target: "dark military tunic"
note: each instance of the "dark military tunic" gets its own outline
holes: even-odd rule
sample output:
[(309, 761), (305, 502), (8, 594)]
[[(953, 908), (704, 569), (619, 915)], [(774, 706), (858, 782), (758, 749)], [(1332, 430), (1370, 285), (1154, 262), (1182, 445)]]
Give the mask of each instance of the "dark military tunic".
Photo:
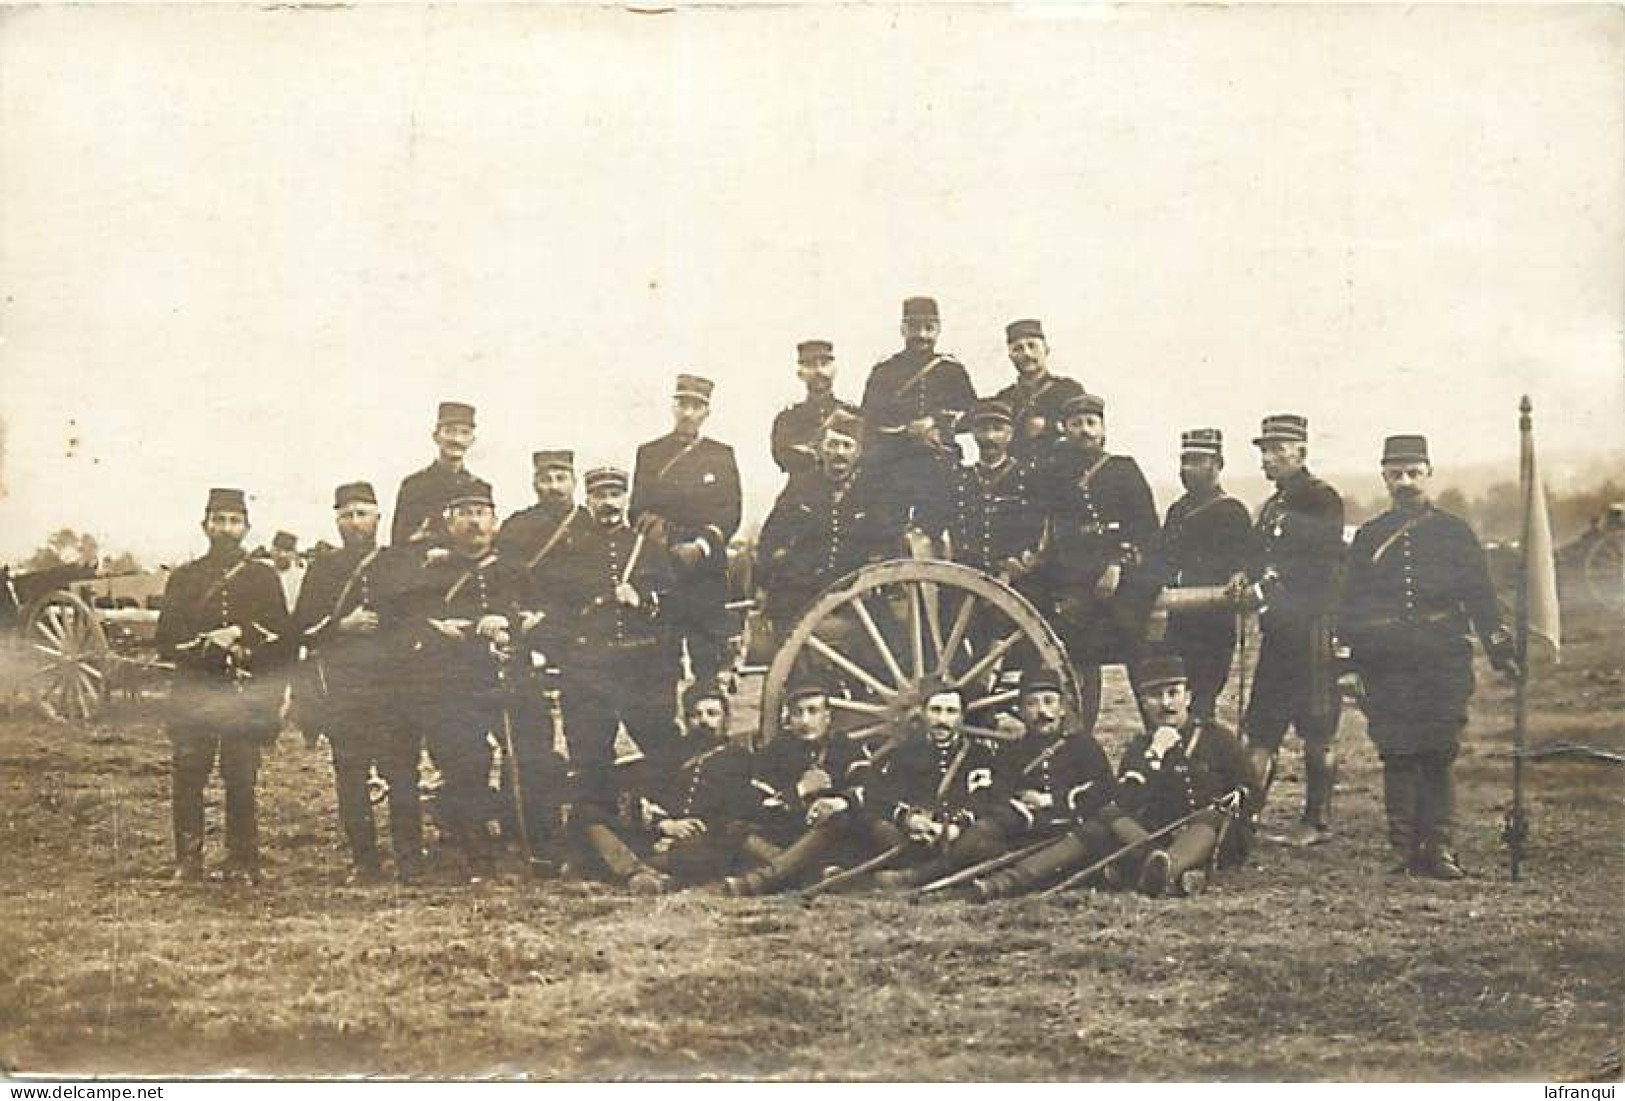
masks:
[(1505, 630), (1480, 543), (1466, 522), (1429, 505), (1415, 510), (1394, 509), (1361, 526), (1351, 546), (1339, 628), (1365, 684), (1368, 731), (1382, 754), (1453, 753), (1467, 720), (1467, 704), (1474, 686), (1469, 632), (1475, 632), (1487, 652), (1498, 657), (1509, 654), (1512, 644)]
[[(727, 741), (690, 737), (682, 740), (683, 761), (664, 777), (646, 776), (640, 784), (637, 806), (640, 830), (647, 835), (652, 864), (687, 883), (717, 880), (736, 868), (754, 802), (751, 784), (752, 762), (748, 750)], [(681, 839), (661, 835), (660, 825), (668, 820), (697, 819), (705, 825), (704, 833)]]
[(1154, 831), (1210, 805), (1221, 796), (1236, 789), (1244, 790), (1244, 801), (1226, 834), (1220, 860), (1231, 863), (1243, 857), (1250, 846), (1246, 809), (1253, 797), (1253, 781), (1242, 744), (1225, 726), (1192, 717), (1182, 728), (1161, 727), (1139, 734), (1129, 743), (1120, 762), (1113, 808), (1107, 811), (1125, 813), (1147, 831)]
[(742, 503), (739, 475), (732, 448), (705, 437), (686, 438), (672, 433), (641, 446), (637, 453), (630, 503), (630, 515), (634, 525), (647, 515), (663, 519), (667, 547), (698, 540), (705, 548), (704, 557), (693, 567), (672, 559), (673, 583), (666, 615), (675, 639), (685, 641), (696, 678), (710, 681), (720, 669), (731, 629), (724, 607), (727, 600), (727, 548), (741, 521)]
[(906, 438), (906, 428), (911, 422), (945, 411), (963, 414), (976, 402), (976, 394), (965, 367), (952, 356), (935, 352), (925, 353), (906, 348), (873, 366), (867, 381), (860, 408), (869, 437), (865, 442), (872, 460), (882, 461), (896, 450), (895, 443)]
[[(161, 657), (177, 665), (170, 696), (168, 726), (172, 752), (172, 823), (177, 861), (195, 871), (201, 868), (204, 834), (204, 789), (218, 757), (226, 798), (226, 842), (232, 861), (245, 870), (258, 869), (256, 786), (261, 745), (277, 735), (284, 682), (278, 674), (295, 651), (296, 641), (280, 583), (273, 568), (250, 559), (238, 548), (223, 554), (212, 552), (174, 570), (166, 584), (155, 639)], [(230, 625), (241, 628), (241, 661), (215, 646), (189, 646), (204, 632)]]
[(1067, 401), (1086, 392), (1082, 384), (1071, 378), (1048, 373), (1035, 386), (1020, 379), (1002, 389), (994, 396), (994, 400), (1006, 403), (1012, 409), (1015, 432), (1011, 447), (1012, 454), (1017, 457), (1040, 457), (1058, 437), (1063, 407)]
[[(1130, 661), (1143, 639), (1146, 621), (1162, 581), (1159, 525), (1152, 492), (1135, 460), (1126, 456), (1089, 454), (1070, 446), (1057, 446), (1039, 476), (1039, 490), (1050, 528), (1050, 542), (1037, 581), (1044, 587), (1073, 660), (1080, 665)], [(1121, 566), (1121, 580), (1115, 597), (1102, 603), (1093, 591), (1103, 572), (1113, 564)]]
[(392, 545), (401, 545), (417, 537), (426, 537), (435, 542), (443, 542), (445, 537), (443, 515), (447, 502), (478, 480), (466, 467), (455, 470), (437, 459), (428, 466), (408, 476), (401, 482), (392, 516), (390, 541)]
[(956, 473), (946, 523), (953, 559), (988, 574), (1001, 573), (1007, 560), (1039, 549), (1045, 517), (1038, 499), (1035, 471), (1028, 463), (1008, 458), (996, 468), (979, 463), (961, 467)]
[[(1169, 585), (1177, 587), (1222, 586), (1247, 566), (1251, 540), (1251, 521), (1245, 505), (1217, 489), (1198, 498), (1187, 492), (1168, 508), (1163, 528), (1163, 545)], [(1182, 656), (1189, 675), (1193, 710), (1201, 717), (1213, 719), (1218, 697), (1227, 680), (1237, 637), (1237, 618), (1234, 610), (1220, 610), (1170, 613), (1166, 637), (1167, 649)]]
[(1305, 741), (1328, 742), (1336, 733), (1339, 703), (1332, 661), (1330, 621), (1336, 600), (1343, 559), (1343, 502), (1336, 490), (1304, 469), (1282, 480), (1261, 508), (1254, 528), (1248, 575), (1260, 586), (1265, 604), (1260, 612), (1261, 646), (1255, 681), (1244, 724), (1249, 740), (1271, 749), (1277, 748), (1289, 724)]
[(1005, 802), (1011, 790), (1006, 768), (1002, 767), (997, 750), (980, 738), (961, 737), (942, 745), (934, 744), (922, 730), (913, 732), (876, 769), (864, 799), (869, 814), (899, 827), (911, 813), (923, 813), (940, 822), (967, 826)]
[(839, 483), (820, 471), (785, 487), (763, 525), (757, 542), (758, 578), (767, 595), (767, 614), (774, 623), (786, 624), (825, 587), (864, 564), (886, 558), (899, 552), (901, 534), (876, 502), (873, 482), (861, 469)]
[[(1055, 738), (1030, 734), (1007, 748), (1003, 754), (1009, 786), (1016, 796), (1008, 802), (1009, 836), (1034, 830), (1054, 830), (1093, 819), (1112, 799), (1115, 781), (1109, 760), (1093, 734), (1074, 729)], [(1020, 794), (1029, 792), (1050, 796), (1052, 806), (1035, 810), (1019, 799)]]
[[(640, 539), (625, 524), (608, 527), (595, 520), (573, 538), (566, 552), (552, 562), (546, 595), (550, 630), (559, 641), (565, 735), (578, 787), (578, 811), (612, 816), (615, 802), (614, 745), (618, 725), (623, 724), (657, 775), (673, 770), (679, 752), (675, 694), (678, 669), (660, 613), (673, 581), (665, 550), (646, 538), (634, 564), (631, 556)], [(629, 607), (616, 600), (615, 591), (624, 578), (639, 593), (639, 607)]]
[(771, 452), (775, 463), (783, 472), (793, 478), (816, 471), (817, 466), (817, 446), (821, 438), (823, 426), (831, 414), (838, 410), (856, 414), (857, 407), (838, 398), (832, 392), (809, 397), (784, 409), (775, 417), (771, 430)]
[(559, 503), (549, 500), (512, 513), (502, 525), (496, 536), (495, 549), (504, 559), (521, 564), (531, 572), (534, 582), (540, 587), (551, 562), (564, 555), (571, 540), (593, 522), (587, 510), (580, 506)]
[(401, 642), (389, 638), (382, 626), (370, 633), (344, 633), (337, 624), (359, 607), (377, 612), (392, 552), (367, 545), (339, 548), (316, 558), (306, 576), (293, 617), (298, 633), (310, 652), (298, 692), (300, 718), (307, 730), (326, 733), (332, 752), (340, 820), (357, 867), (377, 867), (378, 857), (368, 779), (374, 764), (388, 785), (389, 821), (397, 862), (410, 868), (422, 850), (418, 763), (420, 743), (416, 726), (402, 721), (397, 699)]
[(754, 754), (752, 784), (755, 794), (753, 820), (772, 841), (785, 846), (806, 830), (806, 813), (814, 800), (827, 795), (842, 795), (854, 803), (862, 803), (863, 789), (872, 769), (868, 753), (856, 743), (835, 733), (815, 742), (782, 735)]

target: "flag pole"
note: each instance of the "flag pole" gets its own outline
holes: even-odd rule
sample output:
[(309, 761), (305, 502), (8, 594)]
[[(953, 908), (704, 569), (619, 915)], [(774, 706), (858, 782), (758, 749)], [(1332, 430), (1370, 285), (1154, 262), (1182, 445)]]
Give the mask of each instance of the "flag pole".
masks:
[(1513, 736), (1513, 803), (1504, 826), (1504, 837), (1508, 846), (1511, 881), (1518, 881), (1528, 827), (1523, 804), (1523, 753), (1526, 735), (1529, 625), (1529, 607), (1530, 545), (1532, 541), (1535, 467), (1532, 434), (1532, 405), (1528, 396), (1524, 394), (1519, 405), (1521, 520), (1520, 543), (1520, 567), (1517, 580), (1515, 616), (1515, 648), (1517, 667), (1515, 686), (1515, 722)]

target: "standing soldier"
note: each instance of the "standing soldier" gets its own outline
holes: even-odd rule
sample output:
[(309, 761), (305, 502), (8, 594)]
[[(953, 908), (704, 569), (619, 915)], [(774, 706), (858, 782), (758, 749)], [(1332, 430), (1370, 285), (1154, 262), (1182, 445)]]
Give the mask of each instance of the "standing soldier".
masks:
[(524, 655), (522, 636), (534, 622), (529, 577), (520, 566), (503, 560), (491, 550), (497, 523), (490, 485), (476, 479), (447, 500), (445, 525), (449, 547), (427, 553), (400, 601), (399, 613), (420, 644), (414, 675), (421, 688), (429, 751), (444, 780), (438, 799), (440, 818), (451, 840), (462, 852), (470, 877), (477, 880), (494, 872), (488, 824), (497, 814), (490, 779), (493, 764), (492, 739), (509, 746), (511, 686), (509, 668)]
[(611, 823), (618, 795), (614, 772), (614, 746), (619, 725), (623, 725), (647, 760), (646, 769), (657, 777), (675, 771), (681, 749), (675, 719), (678, 669), (659, 615), (672, 581), (664, 549), (643, 534), (635, 534), (626, 523), (627, 475), (622, 469), (603, 467), (585, 474), (586, 503), (593, 519), (549, 570), (547, 592), (549, 633), (558, 640), (565, 734), (576, 783), (572, 824)]
[(774, 461), (791, 481), (818, 468), (818, 446), (825, 421), (837, 410), (855, 414), (858, 408), (836, 397), (834, 390), (836, 369), (832, 342), (825, 340), (806, 340), (797, 344), (797, 374), (807, 390), (803, 400), (784, 409), (776, 416), (771, 428), (771, 450)]
[(1133, 668), (1139, 657), (1149, 614), (1162, 581), (1158, 520), (1151, 491), (1134, 458), (1107, 453), (1104, 400), (1086, 393), (1073, 398), (1063, 405), (1062, 435), (1042, 473), (1040, 491), (1049, 525), (1049, 540), (1036, 579), (1056, 613), (1056, 623), (1085, 687), (1084, 715), (1092, 717), (1099, 705), (1100, 665), (1123, 662)]
[(871, 369), (860, 408), (866, 433), (865, 451), (878, 482), (882, 503), (889, 513), (901, 520), (930, 493), (930, 486), (911, 485), (910, 472), (920, 469), (931, 470), (931, 459), (940, 448), (941, 414), (947, 414), (950, 424), (971, 407), (977, 398), (966, 368), (953, 356), (935, 351), (942, 321), (934, 298), (912, 297), (904, 300), (900, 330), (906, 346)]
[(445, 539), (445, 511), (447, 502), (478, 480), (465, 466), (465, 459), (475, 440), (475, 411), (472, 405), (455, 402), (441, 402), (433, 436), (438, 456), (430, 465), (410, 475), (401, 483), (392, 517), (391, 546), (399, 546), (411, 541), (426, 540), (437, 544)]
[(1389, 838), (1399, 862), (1396, 871), (1455, 881), (1465, 875), (1452, 850), (1453, 783), (1451, 774), (1474, 685), (1469, 625), (1497, 670), (1513, 678), (1518, 674), (1514, 642), (1503, 624), (1480, 542), (1464, 521), (1433, 506), (1428, 496), (1432, 470), (1425, 436), (1405, 435), (1386, 438), (1381, 473), (1395, 507), (1361, 527), (1353, 540), (1339, 624), (1364, 687), (1368, 731), (1382, 758)]
[(225, 795), (227, 859), (222, 869), (225, 877), (258, 884), (260, 873), (255, 786), (262, 747), (277, 736), (284, 683), (276, 674), (296, 645), (283, 594), (274, 569), (249, 559), (241, 547), (249, 525), (245, 495), (240, 489), (211, 489), (201, 527), (209, 541), (208, 553), (174, 570), (166, 585), (155, 637), (160, 655), (177, 666), (169, 707), (168, 731), (172, 749), (172, 813), (177, 880), (195, 881), (203, 878), (204, 788), (218, 758)]
[(678, 376), (673, 401), (674, 431), (637, 449), (629, 514), (634, 525), (668, 553), (673, 576), (667, 615), (674, 643), (685, 645), (694, 679), (714, 682), (720, 669), (730, 633), (727, 610), (727, 546), (740, 525), (742, 509), (741, 488), (734, 453), (729, 446), (699, 435), (711, 409), (712, 381), (683, 373)]
[(352, 856), (351, 884), (368, 885), (384, 880), (367, 784), (374, 764), (388, 786), (389, 822), (398, 878), (413, 882), (420, 872), (422, 840), (417, 738), (408, 735), (397, 720), (388, 683), (395, 673), (381, 630), (377, 607), (380, 549), (377, 543), (380, 514), (372, 484), (356, 481), (336, 487), (334, 505), (341, 548), (318, 557), (308, 571), (293, 618), (299, 636), (310, 651), (309, 697), (303, 711), (312, 733), (324, 731), (331, 746), (339, 817)]
[(1023, 318), (1006, 325), (1007, 352), (1017, 374), (1016, 381), (998, 392), (994, 398), (1011, 408), (1015, 430), (1010, 452), (1019, 458), (1040, 457), (1059, 436), (1063, 407), (1067, 401), (1086, 392), (1077, 380), (1051, 373), (1048, 364), (1050, 350), (1040, 320)]
[(1268, 796), (1277, 754), (1288, 727), (1294, 727), (1303, 744), (1305, 768), (1305, 804), (1302, 818), (1289, 832), (1285, 840), (1299, 846), (1313, 845), (1329, 838), (1332, 795), (1336, 777), (1335, 739), (1340, 709), (1332, 652), (1331, 621), (1343, 557), (1343, 502), (1336, 490), (1307, 470), (1307, 418), (1294, 413), (1265, 416), (1257, 445), (1264, 474), (1277, 488), (1258, 513), (1248, 568), (1231, 579), (1232, 593), (1258, 609), (1261, 634), (1260, 654), (1243, 724), (1252, 770), (1259, 783), (1258, 811)]
[[(1223, 586), (1246, 565), (1251, 538), (1249, 513), (1242, 503), (1226, 494), (1218, 482), (1224, 465), (1222, 431), (1216, 428), (1197, 428), (1182, 433), (1179, 477), (1186, 493), (1168, 507), (1163, 528), (1163, 545), (1171, 587)], [(1182, 656), (1189, 676), (1194, 714), (1207, 721), (1215, 720), (1217, 700), (1227, 681), (1237, 638), (1236, 614), (1230, 609), (1171, 612), (1166, 635), (1167, 649)]]
[(297, 602), (300, 588), (305, 576), (305, 570), (301, 562), (297, 536), (293, 533), (279, 530), (273, 537), (271, 549), (273, 566), (277, 572), (280, 586), (283, 590), (286, 604), (291, 612)]
[(890, 526), (876, 499), (873, 483), (861, 463), (863, 422), (852, 415), (839, 410), (825, 423), (820, 445), (819, 471), (785, 486), (762, 527), (757, 544), (757, 577), (765, 593), (764, 611), (776, 630), (783, 630), (823, 588), (863, 564), (885, 558), (899, 546), (901, 533)]
[(966, 418), (979, 452), (975, 462), (959, 468), (954, 483), (951, 506), (945, 519), (949, 557), (989, 575), (1000, 575), (1017, 583), (1036, 566), (1044, 519), (1037, 497), (1035, 470), (1031, 464), (1010, 456), (1015, 424), (1009, 406), (998, 400), (980, 400)]
[[(515, 680), (517, 693), (513, 701), (516, 744), (523, 805), (527, 816), (524, 833), (529, 842), (533, 873), (544, 876), (562, 862), (560, 831), (566, 771), (565, 762), (556, 749), (555, 720), (557, 709), (540, 670), (522, 670)], [(494, 546), (502, 559), (525, 568), (530, 575), (532, 591), (541, 599), (549, 590), (558, 563), (567, 557), (573, 541), (585, 534), (593, 522), (587, 510), (575, 502), (576, 482), (573, 452), (565, 448), (533, 452), (533, 485), (538, 502), (509, 516), (498, 532)], [(531, 647), (553, 662), (563, 641), (544, 618), (531, 633)]]

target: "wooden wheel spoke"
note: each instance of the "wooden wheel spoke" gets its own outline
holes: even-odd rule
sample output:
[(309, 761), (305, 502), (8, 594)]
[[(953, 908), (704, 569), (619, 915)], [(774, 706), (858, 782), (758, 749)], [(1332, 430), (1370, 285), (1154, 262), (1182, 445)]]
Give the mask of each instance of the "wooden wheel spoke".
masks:
[(52, 648), (36, 642), (31, 644), (34, 649), (42, 653), (47, 655), (56, 661), (70, 660), (67, 654), (60, 649)]
[(807, 644), (813, 651), (869, 687), (876, 694), (889, 699), (897, 695), (896, 690), (885, 685), (870, 673), (815, 634), (811, 634), (807, 640)]
[(906, 585), (909, 613), (909, 637), (914, 678), (916, 682), (923, 680), (925, 673), (924, 633), (923, 614), (921, 603), (922, 595), (918, 585)]
[(971, 724), (963, 724), (962, 729), (967, 735), (1007, 742), (1019, 741), (1023, 734)]
[(977, 600), (974, 594), (966, 593), (950, 628), (950, 632), (939, 655), (937, 675), (944, 678), (950, 676), (953, 658), (964, 638), (970, 624)]
[(81, 672), (93, 678), (97, 681), (101, 681), (105, 679), (102, 671), (94, 666), (82, 660), (80, 660), (75, 663)]
[(997, 642), (964, 674), (953, 681), (953, 687), (960, 688), (979, 679), (992, 669), (1004, 656), (1013, 647), (1025, 636), (1019, 628), (1012, 631)]
[(859, 596), (852, 601), (850, 606), (882, 659), (898, 688), (904, 687), (907, 682), (904, 672), (885, 640), (863, 597)]
[(876, 737), (887, 733), (892, 729), (892, 724), (888, 722), (868, 724), (843, 732), (843, 736), (851, 740), (858, 741)]
[(934, 582), (921, 582), (919, 586), (920, 596), (923, 603), (930, 638), (939, 662), (944, 651), (945, 642), (942, 630), (941, 613), (941, 587)]
[(51, 642), (59, 646), (63, 643), (62, 633), (59, 626), (52, 623), (48, 615), (36, 619), (34, 624), (37, 631)]
[(890, 709), (884, 705), (858, 700), (852, 700), (837, 696), (830, 696), (829, 701), (830, 707), (834, 710), (870, 715), (889, 715)]
[(1009, 689), (981, 697), (971, 702), (965, 708), (965, 712), (970, 713), (999, 706), (1019, 699), (1020, 689)]

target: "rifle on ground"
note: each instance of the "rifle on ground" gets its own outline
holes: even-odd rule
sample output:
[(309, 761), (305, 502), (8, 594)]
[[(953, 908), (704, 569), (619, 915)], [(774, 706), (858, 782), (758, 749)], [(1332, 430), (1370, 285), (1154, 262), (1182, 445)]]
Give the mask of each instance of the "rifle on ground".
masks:
[(910, 847), (913, 843), (909, 841), (903, 841), (856, 865), (806, 888), (800, 894), (801, 899), (811, 899), (881, 869)]
[(965, 868), (920, 887), (917, 894), (924, 895), (951, 888), (1012, 865), (1059, 840), (1062, 835), (1045, 837), (1026, 846), (991, 858)]
[(1210, 804), (1196, 809), (1188, 814), (1123, 846), (1102, 859), (1067, 877), (1055, 885), (1039, 893), (1036, 897), (1047, 898), (1068, 890), (1125, 856), (1173, 832), (1212, 810), (1219, 809), (1227, 816), (1236, 812), (1222, 805), (1235, 793), (1227, 793)]

